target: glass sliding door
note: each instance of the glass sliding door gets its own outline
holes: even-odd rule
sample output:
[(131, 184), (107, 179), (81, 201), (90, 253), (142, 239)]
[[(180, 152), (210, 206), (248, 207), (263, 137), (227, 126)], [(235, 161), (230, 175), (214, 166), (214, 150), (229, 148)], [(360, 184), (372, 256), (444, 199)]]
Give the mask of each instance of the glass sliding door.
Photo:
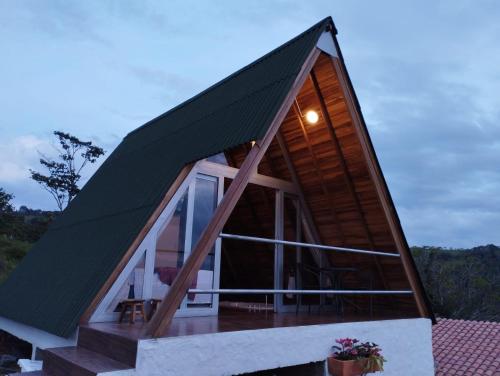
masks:
[[(212, 217), (218, 202), (218, 178), (200, 174), (197, 176), (194, 187), (193, 210), (191, 244), (191, 250), (195, 247), (203, 231)], [(192, 286), (198, 289), (210, 289), (214, 288), (215, 276), (216, 254), (216, 245), (213, 246), (202, 265)], [(188, 294), (187, 299), (187, 307), (191, 308), (212, 307), (213, 300), (213, 296), (208, 294)]]
[[(122, 307), (122, 302), (128, 299), (144, 299), (147, 303), (152, 299), (163, 300), (181, 269), (188, 258), (213, 215), (215, 210), (223, 195), (224, 178), (195, 172), (192, 177), (181, 186), (142, 242), (128, 264), (94, 313), (91, 322), (117, 321)], [(218, 239), (208, 254), (190, 287), (200, 289), (219, 289), (220, 257), (221, 241)], [(219, 296), (208, 294), (197, 294), (187, 293), (175, 316), (217, 315)]]
[[(163, 299), (181, 268), (188, 258), (212, 216), (221, 198), (219, 186), (221, 178), (201, 174), (197, 174), (179, 201), (173, 214), (157, 234), (151, 296), (155, 299)], [(190, 287), (194, 289), (206, 289), (219, 288), (220, 240), (218, 240), (208, 254)], [(218, 307), (218, 297), (207, 294), (196, 294), (188, 293), (184, 299), (176, 316), (185, 316), (207, 314), (216, 314)]]

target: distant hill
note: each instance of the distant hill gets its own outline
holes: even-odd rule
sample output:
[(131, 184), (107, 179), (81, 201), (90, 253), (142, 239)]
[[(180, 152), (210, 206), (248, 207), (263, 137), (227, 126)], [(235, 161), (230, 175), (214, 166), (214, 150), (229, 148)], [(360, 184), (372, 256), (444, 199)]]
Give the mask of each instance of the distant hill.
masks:
[(500, 247), (491, 244), (470, 249), (453, 249), (434, 247), (412, 247), (412, 252), (429, 299), (437, 316), (448, 318), (473, 320), (500, 321)]

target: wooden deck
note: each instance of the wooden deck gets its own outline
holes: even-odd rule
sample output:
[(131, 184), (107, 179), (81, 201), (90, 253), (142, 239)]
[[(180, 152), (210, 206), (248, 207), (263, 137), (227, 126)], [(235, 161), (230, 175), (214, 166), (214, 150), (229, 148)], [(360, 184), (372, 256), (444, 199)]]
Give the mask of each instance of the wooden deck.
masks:
[[(359, 314), (355, 315), (351, 314), (345, 317), (341, 317), (332, 313), (286, 313), (260, 312), (226, 311), (220, 311), (218, 316), (191, 317), (185, 318), (174, 318), (170, 326), (161, 337), (163, 338), (216, 333), (233, 331), (252, 330), (296, 326), (327, 324), (348, 322), (371, 321), (405, 318), (408, 316), (396, 315), (372, 316)], [(133, 324), (127, 323), (95, 323), (85, 326), (91, 329), (135, 340), (149, 338), (141, 333), (144, 325), (141, 321)]]
[[(44, 375), (49, 376), (95, 376), (103, 372), (126, 370), (135, 368), (136, 364), (139, 340), (149, 338), (143, 335), (144, 323), (137, 320), (135, 323), (97, 323), (80, 326), (77, 345), (73, 347), (46, 349), (43, 352), (44, 363), (42, 372), (20, 374), (28, 376)], [(219, 333), (224, 332), (253, 330), (273, 328), (327, 324), (350, 322), (388, 320), (408, 317), (386, 315), (382, 316), (356, 315), (351, 314), (343, 317), (328, 312), (318, 313), (283, 313), (277, 314), (270, 311), (260, 311), (255, 312), (221, 309), (218, 316), (179, 318), (175, 318), (162, 336), (164, 338)]]

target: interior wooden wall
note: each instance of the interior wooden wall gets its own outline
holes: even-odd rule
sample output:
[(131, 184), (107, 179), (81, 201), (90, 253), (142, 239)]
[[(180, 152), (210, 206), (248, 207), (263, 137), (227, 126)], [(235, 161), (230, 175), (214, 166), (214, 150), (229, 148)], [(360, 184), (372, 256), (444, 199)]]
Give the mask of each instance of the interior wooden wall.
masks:
[[(325, 119), (321, 114), (320, 102), (312, 80), (307, 80), (297, 97), (297, 102), (289, 112), (280, 129), (311, 213), (322, 244), (396, 252), (396, 246), (368, 169), (356, 131), (330, 57), (322, 53), (313, 70), (334, 129), (334, 135), (338, 140), (339, 151), (335, 146), (335, 141)], [(368, 288), (365, 276), (372, 275), (374, 289), (411, 289), (399, 258), (370, 256), (353, 254), (329, 253), (329, 260), (333, 266), (357, 267), (361, 273), (346, 274), (344, 278), (344, 288), (362, 289)], [(227, 224), (225, 231), (260, 236), (273, 237), (274, 227), (274, 200), (272, 192), (250, 185)], [(252, 278), (257, 285), (268, 285), (272, 279), (265, 278), (257, 269), (262, 265), (263, 270), (272, 271), (272, 267), (261, 264), (272, 262), (272, 256), (250, 257), (255, 244), (238, 242), (238, 252), (233, 252), (234, 243), (224, 240), (225, 247), (238, 278), (249, 288)], [(259, 173), (291, 181), (292, 178), (278, 143), (275, 139), (259, 167)], [(379, 309), (397, 309), (410, 315), (418, 314), (413, 297), (375, 297), (375, 302)], [(240, 167), (251, 145), (247, 144), (226, 152), (229, 165)], [(229, 276), (228, 259), (223, 256), (222, 283), (226, 287), (237, 281)], [(300, 112), (304, 114), (311, 109), (321, 115), (319, 121), (313, 125), (301, 120)], [(368, 298), (356, 298), (353, 300), (366, 306)], [(272, 226), (270, 232), (267, 226)]]

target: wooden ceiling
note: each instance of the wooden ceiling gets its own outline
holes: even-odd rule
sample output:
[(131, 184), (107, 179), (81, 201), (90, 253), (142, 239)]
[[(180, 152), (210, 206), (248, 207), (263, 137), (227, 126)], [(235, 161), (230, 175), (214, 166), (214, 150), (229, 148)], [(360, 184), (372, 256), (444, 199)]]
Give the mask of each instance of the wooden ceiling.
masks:
[[(293, 174), (286, 162), (287, 158), (292, 165), (319, 237), (318, 241), (323, 244), (397, 253), (398, 248), (386, 214), (383, 209), (382, 199), (377, 192), (363, 149), (363, 143), (356, 128), (342, 84), (342, 77), (338, 78), (332, 58), (322, 53), (282, 124), (278, 135), (284, 140), (285, 148), (280, 147), (276, 136), (259, 166), (259, 173), (293, 181)], [(271, 233), (264, 228), (274, 225), (274, 200), (273, 193), (255, 186), (248, 186), (226, 226), (230, 232), (269, 237)], [(329, 259), (332, 266), (351, 266), (372, 273), (374, 281), (374, 288), (395, 290), (411, 288), (401, 258), (371, 256), (348, 253), (331, 253)], [(224, 276), (229, 257), (232, 265), (241, 266), (238, 273), (242, 275), (252, 270), (253, 278), (259, 265), (273, 258), (248, 258), (249, 250), (240, 242), (238, 246), (241, 252), (223, 252), (222, 283), (230, 284), (235, 279)], [(396, 297), (375, 298), (387, 306), (397, 304), (399, 309), (405, 306), (409, 313), (416, 315), (418, 311), (413, 297)], [(230, 165), (239, 168), (252, 145), (243, 145), (225, 153)], [(351, 288), (366, 288), (361, 280), (355, 276), (346, 277), (345, 284)], [(319, 113), (319, 121), (315, 124), (310, 124), (302, 117), (309, 109)], [(226, 248), (232, 246), (228, 242)]]

